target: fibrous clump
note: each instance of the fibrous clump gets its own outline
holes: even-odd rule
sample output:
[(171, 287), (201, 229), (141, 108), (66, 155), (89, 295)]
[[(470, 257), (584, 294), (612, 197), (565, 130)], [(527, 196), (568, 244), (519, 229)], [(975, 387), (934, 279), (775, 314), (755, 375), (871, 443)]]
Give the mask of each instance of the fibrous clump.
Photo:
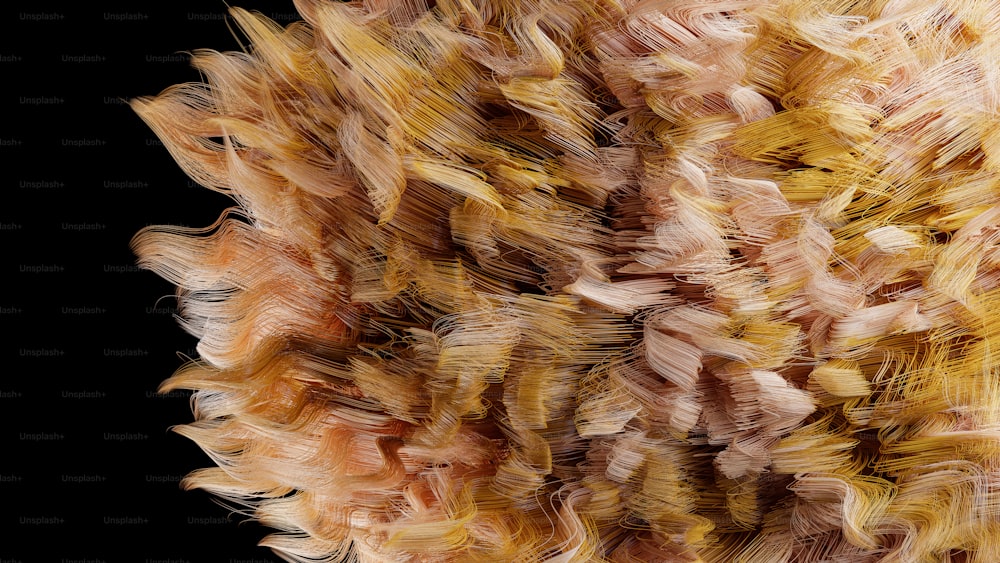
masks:
[(370, 0), (345, 3), (303, 0), (295, 2), (304, 21), (282, 28), (257, 13), (231, 11), (253, 46), (243, 53), (194, 52), (193, 61), (208, 83), (181, 85), (131, 103), (191, 178), (237, 202), (210, 228), (148, 227), (133, 240), (141, 264), (177, 284), (183, 326), (199, 338), (199, 358), (181, 368), (162, 388), (195, 390), (195, 422), (180, 428), (218, 463), (190, 474), (184, 482), (246, 507), (277, 532), (262, 542), (290, 561), (799, 561), (950, 561), (994, 563), (1000, 559), (1000, 351), (1000, 8), (977, 0), (761, 1)]

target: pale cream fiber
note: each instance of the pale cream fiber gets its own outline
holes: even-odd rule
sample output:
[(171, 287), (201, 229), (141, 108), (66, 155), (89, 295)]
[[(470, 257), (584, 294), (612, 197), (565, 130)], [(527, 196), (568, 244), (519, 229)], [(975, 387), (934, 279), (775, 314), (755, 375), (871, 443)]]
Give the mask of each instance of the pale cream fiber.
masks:
[(302, 21), (285, 27), (236, 7), (230, 13), (247, 40), (244, 53), (193, 52), (205, 83), (179, 85), (131, 103), (192, 180), (233, 197), (234, 205), (208, 228), (149, 227), (132, 241), (140, 264), (176, 284), (183, 327), (199, 339), (198, 358), (183, 366), (160, 389), (193, 389), (194, 421), (177, 429), (207, 451), (217, 466), (192, 472), (183, 485), (205, 489), (276, 530), (262, 542), (288, 561), (429, 562), (1000, 562), (1000, 354), (1000, 233), (1000, 3), (979, 0), (759, 1), (298, 0)]

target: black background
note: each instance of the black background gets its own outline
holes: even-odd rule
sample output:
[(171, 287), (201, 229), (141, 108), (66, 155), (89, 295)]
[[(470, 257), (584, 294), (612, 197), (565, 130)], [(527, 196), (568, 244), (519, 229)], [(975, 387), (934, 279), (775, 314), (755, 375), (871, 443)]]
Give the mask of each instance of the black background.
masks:
[[(172, 2), (60, 6), (41, 3), (1, 8), (4, 33), (0, 35), (0, 68), (3, 118), (0, 123), (1, 180), (6, 197), (0, 205), (0, 246), (3, 250), (0, 325), (4, 333), (0, 382), (0, 507), (0, 562), (215, 562), (232, 563), (280, 561), (270, 550), (255, 546), (269, 531), (214, 503), (205, 493), (181, 491), (177, 482), (189, 471), (212, 463), (195, 445), (168, 429), (192, 420), (187, 392), (160, 397), (154, 391), (193, 351), (195, 343), (173, 320), (173, 287), (153, 274), (136, 269), (128, 241), (146, 224), (210, 225), (231, 201), (189, 182), (154, 136), (124, 102), (131, 97), (155, 94), (172, 84), (200, 79), (183, 52), (200, 48), (239, 49), (224, 2)], [(260, 11), (284, 25), (298, 19), (291, 2), (234, 1), (230, 4)]]

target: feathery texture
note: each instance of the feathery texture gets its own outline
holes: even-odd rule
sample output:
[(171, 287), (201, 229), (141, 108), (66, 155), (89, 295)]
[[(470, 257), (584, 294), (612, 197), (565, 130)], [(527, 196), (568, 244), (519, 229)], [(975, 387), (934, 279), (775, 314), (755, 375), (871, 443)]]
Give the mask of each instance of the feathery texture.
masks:
[(195, 422), (178, 428), (218, 464), (192, 473), (183, 481), (243, 507), (276, 531), (261, 542), (289, 561), (432, 561), (995, 562), (1000, 560), (1000, 354), (1000, 147), (1000, 8), (980, 0), (763, 0), (403, 0), (295, 1), (303, 20), (286, 28), (238, 7), (230, 13), (253, 47), (239, 54), (196, 50), (191, 61), (207, 80), (131, 101), (191, 179), (236, 201), (209, 229), (149, 227), (132, 240), (141, 265), (177, 284), (182, 326), (199, 339), (199, 358), (182, 367), (161, 389), (194, 389)]

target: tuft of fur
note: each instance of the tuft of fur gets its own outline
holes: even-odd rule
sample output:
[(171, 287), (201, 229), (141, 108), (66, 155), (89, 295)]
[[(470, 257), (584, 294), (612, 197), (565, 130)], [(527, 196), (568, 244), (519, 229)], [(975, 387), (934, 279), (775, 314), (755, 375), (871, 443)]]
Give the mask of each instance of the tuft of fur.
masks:
[(182, 326), (199, 338), (198, 355), (160, 388), (194, 390), (194, 422), (177, 428), (217, 462), (183, 480), (240, 506), (277, 531), (261, 542), (289, 561), (427, 561), (995, 562), (1000, 560), (1000, 354), (1000, 137), (1000, 9), (980, 0), (764, 0), (401, 0), (295, 1), (303, 20), (285, 28), (237, 7), (229, 12), (252, 45), (245, 53), (193, 52), (206, 83), (177, 85), (131, 103), (192, 180), (232, 196), (236, 204), (207, 229), (149, 226), (132, 240), (140, 264), (177, 285)]

